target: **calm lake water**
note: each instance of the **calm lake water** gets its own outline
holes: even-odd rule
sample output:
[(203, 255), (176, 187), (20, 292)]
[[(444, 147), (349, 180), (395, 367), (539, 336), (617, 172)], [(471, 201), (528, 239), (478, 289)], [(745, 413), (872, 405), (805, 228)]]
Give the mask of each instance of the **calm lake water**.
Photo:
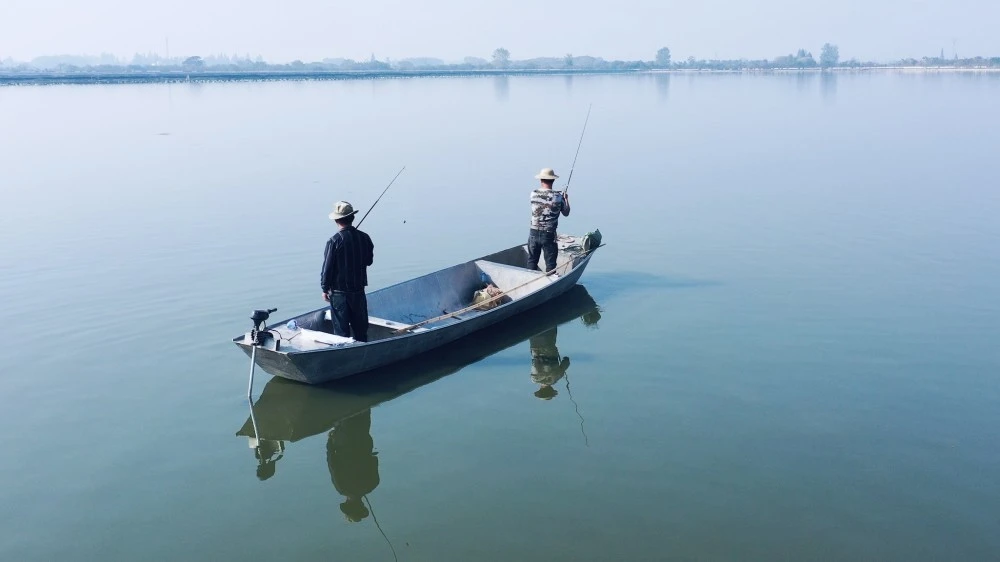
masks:
[[(983, 560), (1000, 558), (1000, 195), (995, 161), (1000, 140), (1000, 74), (883, 74), (823, 76), (650, 75), (0, 88), (0, 302), (4, 315), (0, 371), (0, 559), (5, 560), (875, 560)], [(267, 448), (259, 461), (247, 440), (246, 357), (230, 340), (248, 329), (251, 309), (277, 306), (279, 319), (322, 306), (317, 280), (333, 202), (346, 198), (364, 213), (401, 165), (408, 167), (364, 224), (376, 245), (371, 290), (527, 240), (529, 194), (539, 168), (551, 166), (566, 179), (589, 103), (594, 105), (570, 191), (574, 210), (560, 230), (580, 234), (599, 228), (605, 241), (576, 289), (557, 303), (375, 379), (315, 390), (257, 374), (255, 411)], [(532, 379), (532, 348), (554, 347), (570, 361), (550, 393)]]

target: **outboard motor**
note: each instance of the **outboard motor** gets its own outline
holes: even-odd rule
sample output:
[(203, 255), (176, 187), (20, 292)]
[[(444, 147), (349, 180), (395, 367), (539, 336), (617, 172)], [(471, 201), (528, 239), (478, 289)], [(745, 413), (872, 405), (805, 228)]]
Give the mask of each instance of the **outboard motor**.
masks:
[(251, 352), (249, 380), (248, 385), (247, 398), (251, 408), (250, 413), (254, 429), (254, 439), (258, 439), (259, 435), (253, 409), (252, 394), (254, 378), (256, 349), (264, 344), (267, 339), (274, 339), (274, 351), (278, 351), (280, 342), (267, 331), (266, 325), (266, 321), (271, 313), (276, 312), (276, 307), (264, 310), (258, 309), (253, 311), (250, 318), (253, 322), (253, 327), (249, 333), (249, 337), (252, 350)]
[[(250, 333), (250, 341), (251, 345), (256, 346), (263, 345), (264, 341), (271, 337), (266, 330), (266, 321), (269, 317), (270, 313), (275, 312), (277, 308), (263, 310), (259, 309), (253, 311), (250, 318), (253, 322), (253, 327)], [(275, 351), (278, 350), (279, 343), (276, 339), (275, 344)], [(262, 325), (264, 329), (262, 331)]]

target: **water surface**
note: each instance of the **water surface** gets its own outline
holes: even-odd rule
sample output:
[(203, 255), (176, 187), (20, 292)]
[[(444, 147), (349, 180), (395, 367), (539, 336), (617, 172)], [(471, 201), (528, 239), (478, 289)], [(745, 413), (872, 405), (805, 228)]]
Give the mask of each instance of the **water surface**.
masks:
[[(1000, 557), (1000, 448), (997, 441), (1000, 356), (1000, 196), (993, 162), (1000, 137), (997, 75), (875, 74), (823, 75), (656, 75), (0, 88), (0, 300), (5, 314), (0, 370), (0, 560), (206, 559), (503, 560), (884, 560), (991, 559)], [(605, 241), (572, 296), (433, 357), (340, 388), (306, 389), (258, 377), (259, 430), (275, 453), (259, 461), (247, 440), (246, 357), (229, 340), (249, 328), (249, 311), (269, 305), (289, 315), (321, 306), (318, 276), (331, 206), (340, 198), (365, 211), (402, 164), (408, 168), (364, 224), (376, 243), (372, 290), (526, 240), (532, 175), (550, 165), (565, 178), (589, 103), (593, 109), (571, 188), (573, 211), (560, 230), (580, 234), (600, 227)], [(549, 392), (532, 375), (532, 346), (566, 357)]]

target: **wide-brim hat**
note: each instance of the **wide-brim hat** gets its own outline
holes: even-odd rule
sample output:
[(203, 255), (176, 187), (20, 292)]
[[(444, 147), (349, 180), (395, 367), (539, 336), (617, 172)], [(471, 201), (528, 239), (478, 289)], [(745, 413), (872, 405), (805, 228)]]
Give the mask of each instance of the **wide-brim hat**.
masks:
[(357, 212), (349, 202), (343, 201), (339, 201), (335, 204), (333, 212), (329, 214), (329, 218), (333, 220), (339, 220), (356, 214)]
[(543, 168), (535, 177), (536, 179), (553, 180), (558, 178), (559, 176), (555, 174), (554, 170), (551, 168)]

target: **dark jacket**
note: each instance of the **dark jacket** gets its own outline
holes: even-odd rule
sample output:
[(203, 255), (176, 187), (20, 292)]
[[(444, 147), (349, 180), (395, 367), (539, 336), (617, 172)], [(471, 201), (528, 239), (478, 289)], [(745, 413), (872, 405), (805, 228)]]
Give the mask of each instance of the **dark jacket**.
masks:
[(373, 242), (367, 234), (352, 226), (337, 232), (327, 241), (324, 254), (324, 260), (321, 273), (321, 288), (325, 294), (333, 290), (351, 292), (363, 292), (368, 283), (366, 268), (373, 264)]

